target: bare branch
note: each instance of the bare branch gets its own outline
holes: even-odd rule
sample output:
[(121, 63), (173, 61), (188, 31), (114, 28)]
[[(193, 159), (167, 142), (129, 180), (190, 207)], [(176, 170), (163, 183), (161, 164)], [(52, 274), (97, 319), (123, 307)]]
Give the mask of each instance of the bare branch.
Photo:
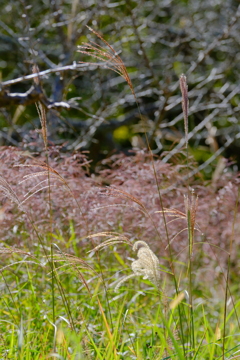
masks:
[(66, 102), (53, 102), (48, 99), (47, 99), (39, 85), (35, 85), (30, 88), (27, 92), (23, 93), (9, 93), (8, 91), (4, 90), (0, 91), (0, 108), (4, 108), (9, 106), (18, 105), (22, 105), (26, 106), (34, 103), (39, 102), (49, 109), (53, 108), (57, 109), (62, 108), (70, 109), (72, 107)]
[[(89, 67), (88, 65), (84, 64), (78, 64), (75, 62), (71, 65), (57, 67), (45, 70), (46, 71), (40, 71), (39, 73), (29, 74), (31, 75), (22, 76), (18, 78), (10, 80), (3, 82), (0, 83), (0, 88), (1, 88), (22, 82), (22, 81), (31, 80), (37, 77), (42, 77), (47, 75), (51, 73), (53, 73), (71, 70), (77, 70), (83, 68)], [(97, 66), (101, 64), (96, 63), (95, 65)]]

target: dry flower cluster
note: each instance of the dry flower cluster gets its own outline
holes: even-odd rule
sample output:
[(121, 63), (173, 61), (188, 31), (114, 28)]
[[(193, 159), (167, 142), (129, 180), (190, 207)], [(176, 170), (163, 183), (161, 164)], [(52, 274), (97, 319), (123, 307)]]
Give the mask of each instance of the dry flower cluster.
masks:
[(133, 246), (133, 251), (137, 251), (137, 255), (138, 259), (132, 262), (131, 267), (133, 274), (127, 276), (121, 279), (118, 283), (115, 289), (117, 290), (122, 284), (122, 283), (135, 276), (139, 276), (141, 275), (146, 279), (150, 280), (156, 287), (160, 287), (160, 273), (159, 264), (160, 266), (159, 260), (149, 247), (147, 243), (143, 241), (136, 241)]

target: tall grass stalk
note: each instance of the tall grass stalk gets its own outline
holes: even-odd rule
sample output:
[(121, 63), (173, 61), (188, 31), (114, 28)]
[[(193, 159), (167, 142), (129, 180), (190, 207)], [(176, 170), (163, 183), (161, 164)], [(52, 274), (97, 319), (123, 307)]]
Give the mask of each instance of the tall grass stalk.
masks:
[[(52, 217), (51, 191), (50, 173), (49, 168), (48, 144), (47, 129), (47, 116), (46, 109), (43, 104), (41, 102), (37, 103), (36, 102), (36, 107), (39, 117), (41, 125), (41, 130), (44, 143), (44, 147), (47, 167), (48, 193), (49, 211), (50, 219), (49, 217), (50, 223), (50, 233), (53, 233), (52, 224), (53, 224)], [(50, 256), (51, 266), (52, 288), (52, 319), (54, 325), (56, 320), (55, 315), (55, 281), (54, 270), (53, 253), (53, 249), (51, 244), (51, 252)], [(34, 82), (36, 86), (41, 87), (41, 84), (39, 76), (38, 76), (34, 78)], [(35, 74), (39, 73), (39, 69), (37, 65), (35, 64), (34, 63), (32, 70), (33, 74)]]
[[(190, 332), (189, 337), (190, 349), (195, 349), (194, 313), (193, 304), (193, 293), (192, 295), (193, 281), (192, 275), (193, 269), (192, 270), (193, 265), (192, 262), (193, 252), (194, 236), (195, 222), (197, 206), (197, 197), (196, 199), (193, 189), (191, 194), (189, 183), (189, 179), (188, 177), (187, 190), (187, 194), (185, 200), (186, 217), (187, 221), (188, 235), (188, 255), (189, 259), (188, 268), (189, 284), (188, 288), (190, 309), (189, 316), (189, 330)], [(187, 167), (189, 173), (189, 161), (188, 138), (188, 118), (189, 108), (188, 91), (187, 78), (183, 73), (180, 77), (180, 88), (182, 95), (182, 107), (183, 111), (184, 123), (185, 134)]]
[(228, 294), (229, 292), (230, 296), (231, 300), (232, 300), (238, 323), (239, 330), (240, 330), (240, 326), (238, 317), (235, 308), (235, 304), (232, 296), (230, 291), (229, 290), (229, 277), (231, 265), (231, 259), (232, 251), (234, 236), (234, 228), (236, 221), (237, 214), (239, 201), (240, 195), (240, 188), (238, 187), (235, 209), (234, 210), (234, 217), (232, 226), (232, 230), (229, 247), (229, 252), (227, 266), (226, 284), (225, 289), (224, 310), (224, 320), (223, 329), (222, 350), (222, 359), (224, 360), (225, 358), (225, 346), (226, 338), (227, 308)]

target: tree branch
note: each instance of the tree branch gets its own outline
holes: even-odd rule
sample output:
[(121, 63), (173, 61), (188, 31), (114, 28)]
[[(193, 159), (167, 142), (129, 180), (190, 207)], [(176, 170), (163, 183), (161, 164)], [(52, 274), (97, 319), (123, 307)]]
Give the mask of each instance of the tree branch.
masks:
[(42, 91), (41, 87), (36, 85), (30, 88), (27, 92), (23, 93), (11, 93), (5, 90), (4, 89), (0, 91), (0, 108), (12, 106), (23, 105), (25, 106), (38, 102), (42, 103), (45, 107), (49, 109), (54, 108), (65, 108), (69, 109), (71, 106), (66, 102), (53, 102), (48, 99), (47, 98)]

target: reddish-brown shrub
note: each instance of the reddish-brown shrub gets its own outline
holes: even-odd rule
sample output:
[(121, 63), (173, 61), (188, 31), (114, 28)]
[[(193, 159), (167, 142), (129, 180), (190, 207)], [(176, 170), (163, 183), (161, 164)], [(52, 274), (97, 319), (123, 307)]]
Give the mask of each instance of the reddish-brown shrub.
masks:
[[(103, 161), (98, 167), (95, 174), (90, 174), (88, 159), (84, 153), (64, 154), (58, 148), (54, 147), (49, 150), (49, 165), (64, 178), (72, 193), (70, 193), (66, 185), (56, 177), (51, 177), (50, 207), (49, 202), (49, 192), (47, 187), (29, 198), (23, 205), (38, 228), (40, 233), (44, 235), (50, 232), (61, 234), (67, 240), (69, 236), (69, 223), (73, 220), (76, 233), (79, 238), (79, 247), (89, 242), (86, 235), (102, 231), (113, 231), (124, 232), (133, 240), (143, 240), (149, 243), (159, 257), (169, 255), (165, 249), (167, 245), (167, 238), (162, 214), (158, 212), (161, 208), (151, 157), (145, 151), (137, 151), (129, 157), (122, 154), (116, 155)], [(195, 243), (193, 255), (196, 259), (198, 264), (203, 264), (206, 272), (211, 261), (220, 262), (221, 266), (225, 265), (232, 236), (234, 241), (232, 256), (232, 261), (236, 263), (240, 238), (239, 215), (236, 208), (236, 202), (239, 182), (238, 175), (229, 171), (223, 174), (215, 185), (204, 183), (199, 175), (189, 182), (199, 197), (196, 221), (200, 230), (195, 232)], [(0, 157), (0, 165), (1, 173), (22, 201), (27, 192), (42, 181), (46, 180), (39, 188), (47, 185), (47, 176), (31, 176), (23, 183), (24, 175), (44, 171), (40, 164), (47, 159), (42, 155), (32, 157), (27, 153), (15, 148), (1, 148)], [(31, 228), (28, 217), (12, 203), (5, 195), (1, 193), (0, 233), (2, 241), (12, 245), (31, 247), (30, 239), (34, 244), (37, 240)], [(182, 165), (171, 165), (162, 162), (160, 158), (155, 157), (154, 164), (162, 196), (163, 207), (170, 209), (174, 209), (184, 212), (184, 197), (187, 193), (187, 184), (182, 184), (181, 180), (188, 170)], [(187, 231), (182, 231), (186, 226), (186, 220), (182, 219), (172, 221), (173, 217), (166, 216), (170, 241), (178, 233), (171, 245), (174, 250), (174, 259), (179, 260), (185, 260), (188, 253)]]

